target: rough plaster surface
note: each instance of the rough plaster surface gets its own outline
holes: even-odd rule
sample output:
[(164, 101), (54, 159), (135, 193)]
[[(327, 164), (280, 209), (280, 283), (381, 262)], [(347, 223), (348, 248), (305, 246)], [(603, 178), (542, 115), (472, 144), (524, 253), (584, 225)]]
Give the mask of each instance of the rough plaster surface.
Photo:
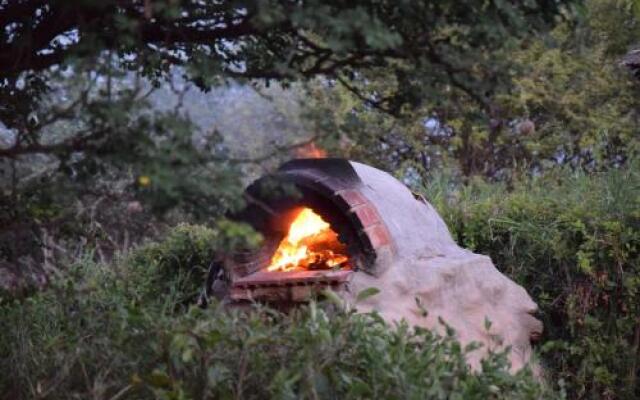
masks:
[[(388, 322), (406, 320), (410, 325), (445, 331), (439, 317), (455, 330), (460, 341), (464, 344), (474, 341), (483, 344), (482, 348), (471, 353), (468, 360), (472, 366), (476, 366), (489, 349), (496, 350), (506, 346), (511, 346), (510, 360), (513, 369), (519, 369), (529, 362), (531, 354), (530, 337), (542, 332), (542, 323), (530, 315), (538, 309), (536, 305), (524, 289), (498, 271), (489, 258), (459, 247), (452, 238), (444, 222), (430, 204), (415, 199), (407, 187), (387, 173), (365, 165), (352, 162), (354, 168), (366, 186), (360, 190), (377, 208), (395, 241), (397, 255), (391, 265), (381, 269), (382, 273), (374, 276), (361, 272), (355, 273), (346, 299), (355, 303), (355, 296), (362, 290), (375, 286), (381, 292), (355, 305), (361, 311), (377, 310)], [(490, 330), (486, 329), (486, 320), (491, 321)], [(429, 312), (426, 318), (421, 307)]]

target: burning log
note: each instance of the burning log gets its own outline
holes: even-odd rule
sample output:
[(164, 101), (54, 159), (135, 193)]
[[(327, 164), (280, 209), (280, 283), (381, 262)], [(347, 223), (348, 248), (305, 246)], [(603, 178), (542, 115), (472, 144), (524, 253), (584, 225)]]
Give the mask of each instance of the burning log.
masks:
[(304, 208), (298, 215), (291, 224), (287, 235), (281, 242), (276, 251), (267, 270), (272, 271), (313, 270), (334, 270), (347, 266), (348, 260), (346, 246), (340, 242), (336, 233), (331, 229), (330, 225), (310, 208)]

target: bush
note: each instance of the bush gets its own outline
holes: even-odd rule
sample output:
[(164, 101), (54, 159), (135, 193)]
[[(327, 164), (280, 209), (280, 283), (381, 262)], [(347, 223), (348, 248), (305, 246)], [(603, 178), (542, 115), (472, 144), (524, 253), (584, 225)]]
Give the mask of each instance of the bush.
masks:
[(0, 398), (41, 398), (104, 397), (125, 386), (131, 371), (150, 365), (156, 357), (148, 342), (154, 331), (167, 322), (176, 302), (176, 295), (171, 293), (154, 293), (153, 274), (121, 267), (117, 269), (84, 261), (72, 267), (65, 278), (54, 281), (47, 290), (36, 294), (22, 301), (15, 300), (0, 307), (0, 316), (3, 328), (0, 334), (0, 353), (3, 361), (0, 365)]
[(216, 260), (216, 255), (222, 248), (227, 254), (237, 248), (255, 247), (262, 238), (247, 225), (226, 220), (220, 220), (215, 227), (215, 229), (200, 225), (180, 224), (170, 231), (163, 241), (147, 243), (134, 251), (124, 262), (139, 269), (151, 268), (155, 270), (153, 274), (154, 291), (159, 295), (177, 285), (177, 291), (182, 299), (182, 303), (192, 303), (203, 288), (209, 265)]
[(188, 324), (171, 338), (169, 358), (145, 378), (141, 378), (160, 398), (276, 398), (280, 399), (321, 398), (462, 399), (520, 399), (559, 398), (559, 394), (549, 390), (536, 381), (527, 369), (513, 375), (509, 372), (505, 354), (494, 354), (482, 363), (482, 372), (474, 373), (465, 362), (465, 353), (475, 347), (462, 348), (452, 335), (441, 337), (425, 329), (412, 330), (405, 323), (390, 327), (376, 314), (354, 314), (347, 312), (329, 312), (312, 303), (308, 307), (298, 310), (287, 316), (264, 308), (248, 314), (213, 313), (193, 324)]
[(16, 399), (37, 398), (59, 399), (76, 398), (156, 398), (177, 399), (200, 398), (394, 398), (523, 399), (556, 398), (560, 395), (543, 386), (526, 370), (511, 375), (504, 354), (494, 354), (482, 364), (482, 371), (472, 372), (463, 360), (466, 350), (450, 335), (441, 337), (423, 329), (415, 331), (403, 324), (388, 327), (377, 314), (356, 315), (337, 309), (332, 303), (322, 306), (313, 303), (286, 315), (267, 308), (253, 307), (250, 311), (226, 310), (216, 305), (206, 310), (184, 306), (184, 274), (167, 275), (167, 268), (191, 270), (206, 261), (213, 238), (211, 230), (181, 226), (162, 243), (149, 244), (122, 262), (112, 266), (95, 264), (85, 259), (70, 269), (67, 277), (55, 281), (48, 289), (21, 301), (9, 301), (0, 306), (0, 318), (3, 328), (0, 333), (0, 397)]
[(539, 304), (546, 332), (539, 350), (554, 380), (561, 379), (566, 382), (569, 398), (604, 398), (635, 399), (640, 397), (639, 372), (640, 346), (640, 169), (637, 163), (626, 168), (588, 176), (581, 173), (560, 171), (517, 183), (509, 191), (504, 185), (474, 182), (465, 187), (451, 185), (446, 178), (435, 179), (426, 191), (461, 245), (490, 256), (501, 270), (525, 287)]
[(151, 268), (156, 270), (153, 276), (155, 290), (157, 294), (163, 293), (178, 282), (178, 291), (184, 302), (192, 301), (203, 286), (209, 265), (214, 259), (218, 246), (219, 232), (204, 226), (180, 224), (169, 232), (163, 242), (150, 242), (133, 251), (125, 262), (138, 269)]

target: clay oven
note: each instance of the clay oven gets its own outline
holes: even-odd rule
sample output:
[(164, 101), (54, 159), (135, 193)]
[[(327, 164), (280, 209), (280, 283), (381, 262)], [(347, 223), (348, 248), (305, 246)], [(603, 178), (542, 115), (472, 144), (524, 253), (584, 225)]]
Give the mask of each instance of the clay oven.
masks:
[[(230, 272), (232, 284), (229, 296), (233, 300), (304, 301), (312, 294), (330, 287), (336, 290), (342, 290), (354, 272), (359, 271), (375, 275), (391, 263), (396, 252), (392, 237), (378, 208), (363, 192), (365, 185), (351, 162), (341, 159), (324, 158), (295, 160), (285, 164), (274, 174), (263, 177), (250, 186), (245, 193), (250, 205), (235, 218), (247, 222), (264, 235), (265, 243), (259, 251), (236, 255), (226, 268)], [(290, 231), (294, 223), (310, 213), (325, 222), (340, 244), (344, 246), (342, 253), (348, 259), (336, 265), (310, 265), (277, 269), (269, 268), (278, 250)]]
[[(474, 365), (487, 350), (510, 346), (512, 367), (519, 368), (530, 359), (530, 339), (540, 334), (543, 326), (531, 315), (537, 308), (524, 289), (500, 273), (488, 258), (459, 247), (452, 238), (444, 222), (429, 203), (386, 172), (363, 164), (342, 159), (325, 158), (294, 160), (283, 165), (276, 173), (260, 178), (246, 190), (248, 206), (233, 218), (249, 223), (265, 237), (262, 248), (229, 257), (224, 268), (230, 284), (224, 293), (228, 302), (262, 301), (289, 304), (308, 300), (314, 294), (330, 288), (362, 311), (377, 310), (388, 322), (404, 320), (411, 324), (443, 331), (442, 320), (455, 329), (462, 343), (476, 341), (486, 345), (469, 360)], [(379, 294), (356, 304), (356, 294), (369, 287), (379, 288)]]

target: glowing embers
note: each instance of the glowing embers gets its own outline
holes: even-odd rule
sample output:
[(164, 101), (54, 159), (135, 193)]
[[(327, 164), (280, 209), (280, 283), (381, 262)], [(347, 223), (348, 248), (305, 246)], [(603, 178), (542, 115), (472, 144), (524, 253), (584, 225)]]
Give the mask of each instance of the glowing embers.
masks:
[(336, 233), (331, 229), (330, 225), (310, 208), (304, 208), (297, 216), (291, 224), (287, 235), (280, 243), (267, 270), (272, 272), (281, 271), (336, 269), (350, 269), (346, 246), (340, 242)]

